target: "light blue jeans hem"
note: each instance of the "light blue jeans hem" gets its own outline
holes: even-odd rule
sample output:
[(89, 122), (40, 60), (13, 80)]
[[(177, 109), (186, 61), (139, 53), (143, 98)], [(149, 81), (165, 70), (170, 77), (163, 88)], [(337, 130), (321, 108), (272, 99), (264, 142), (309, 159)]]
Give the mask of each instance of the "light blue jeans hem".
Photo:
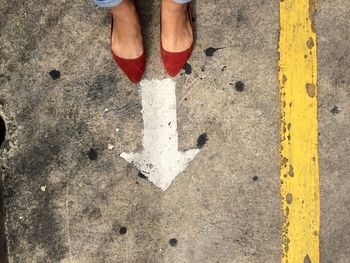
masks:
[[(93, 1), (97, 6), (101, 7), (105, 7), (110, 8), (115, 6), (121, 3), (124, 0), (93, 0)], [(183, 4), (190, 2), (192, 0), (174, 0), (175, 2)]]

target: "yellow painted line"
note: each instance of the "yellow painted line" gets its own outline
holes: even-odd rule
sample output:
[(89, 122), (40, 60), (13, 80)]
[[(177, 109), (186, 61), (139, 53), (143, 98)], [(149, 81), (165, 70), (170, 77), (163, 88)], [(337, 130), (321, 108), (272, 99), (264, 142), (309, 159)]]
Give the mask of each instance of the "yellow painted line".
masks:
[(284, 218), (282, 233), (283, 242), (282, 246), (283, 254), (282, 263), (319, 263), (320, 202), (319, 197), (319, 179), (317, 145), (318, 136), (317, 125), (317, 68), (316, 45), (316, 34), (313, 19), (315, 8), (315, 0), (280, 0), (280, 31), (279, 54), (279, 71), (281, 118), (280, 134), (281, 138), (281, 167), (280, 171), (281, 185), (282, 207)]

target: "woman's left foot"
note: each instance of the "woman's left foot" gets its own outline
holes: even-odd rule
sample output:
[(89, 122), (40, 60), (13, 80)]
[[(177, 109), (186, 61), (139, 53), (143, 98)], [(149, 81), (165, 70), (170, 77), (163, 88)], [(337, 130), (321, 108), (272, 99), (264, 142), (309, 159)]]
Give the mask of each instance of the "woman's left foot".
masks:
[(164, 66), (170, 76), (174, 76), (178, 74), (190, 56), (193, 48), (193, 33), (191, 17), (189, 4), (179, 4), (172, 0), (163, 0), (161, 8), (161, 53)]

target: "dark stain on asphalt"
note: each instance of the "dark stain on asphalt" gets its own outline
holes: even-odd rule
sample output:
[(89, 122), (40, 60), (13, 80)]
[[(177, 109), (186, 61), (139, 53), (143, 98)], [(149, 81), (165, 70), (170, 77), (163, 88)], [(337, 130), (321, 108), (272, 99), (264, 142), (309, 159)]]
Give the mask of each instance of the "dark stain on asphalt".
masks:
[(119, 231), (120, 235), (125, 235), (127, 232), (127, 228), (125, 226), (121, 226), (123, 227), (120, 227)]
[(331, 110), (331, 113), (334, 115), (340, 113), (340, 110), (338, 106), (334, 106)]
[(207, 57), (213, 57), (214, 53), (219, 50), (222, 49), (226, 48), (224, 47), (218, 48), (210, 47), (206, 49), (205, 48), (204, 52)]
[(90, 160), (95, 161), (93, 160), (97, 160), (98, 156), (98, 153), (96, 149), (92, 148), (91, 147), (88, 153), (88, 156)]
[(137, 176), (143, 179), (147, 179), (147, 178), (142, 172), (138, 172)]
[(104, 103), (105, 100), (112, 97), (119, 97), (118, 93), (119, 93), (120, 89), (116, 88), (116, 83), (115, 76), (112, 74), (99, 74), (97, 75), (89, 76), (89, 77), (83, 80), (82, 79), (82, 83), (87, 92), (86, 94), (88, 98), (89, 101), (94, 101), (100, 103)]
[(16, 192), (10, 185), (6, 190), (4, 194), (4, 198), (6, 199), (10, 199), (14, 197), (15, 197), (16, 193)]
[(11, 77), (7, 75), (3, 74), (0, 74), (0, 85), (6, 82), (9, 82), (11, 79)]
[[(25, 136), (28, 140), (23, 142), (22, 150), (17, 153), (15, 157), (16, 162), (11, 165), (11, 176), (7, 176), (3, 186), (9, 190), (9, 183), (17, 193), (13, 194), (10, 189), (10, 195), (15, 195), (15, 197), (5, 199), (7, 210), (11, 220), (18, 219), (19, 212), (15, 210), (27, 209), (25, 215), (20, 220), (20, 224), (15, 226), (10, 225), (9, 233), (14, 233), (9, 236), (7, 241), (11, 249), (29, 239), (32, 243), (28, 245), (28, 251), (34, 251), (36, 247), (41, 247), (46, 255), (54, 262), (61, 262), (67, 247), (61, 234), (62, 232), (61, 219), (55, 213), (56, 206), (55, 201), (61, 196), (65, 189), (67, 183), (62, 181), (50, 187), (44, 192), (40, 190), (40, 187), (48, 183), (48, 176), (53, 165), (62, 165), (62, 161), (59, 156), (63, 146), (71, 144), (66, 137), (62, 136), (66, 132), (67, 125), (63, 133), (60, 126), (51, 127), (44, 132), (40, 122), (38, 123), (29, 115), (27, 118), (31, 125), (26, 125), (27, 128)], [(38, 113), (34, 110), (34, 114)]]
[(238, 24), (245, 20), (244, 8), (242, 7), (238, 9), (237, 13), (236, 20)]
[(5, 140), (6, 134), (6, 127), (4, 119), (0, 116), (0, 147)]
[(185, 63), (183, 67), (184, 71), (185, 69), (185, 74), (186, 74), (190, 75), (192, 72), (192, 67), (189, 63)]
[(56, 80), (60, 78), (61, 74), (60, 71), (54, 69), (50, 71), (49, 74), (52, 78), (52, 79)]
[(239, 92), (243, 92), (245, 87), (244, 83), (241, 81), (237, 81), (235, 84), (235, 90)]
[(178, 242), (176, 238), (173, 238), (169, 240), (169, 242), (170, 246), (175, 247), (177, 246)]
[(206, 143), (208, 141), (208, 137), (207, 133), (204, 133), (200, 135), (197, 140), (197, 148), (201, 149)]
[(91, 204), (92, 205), (89, 205), (82, 210), (82, 214), (86, 215), (90, 220), (96, 220), (102, 217), (102, 216), (101, 212), (99, 208)]

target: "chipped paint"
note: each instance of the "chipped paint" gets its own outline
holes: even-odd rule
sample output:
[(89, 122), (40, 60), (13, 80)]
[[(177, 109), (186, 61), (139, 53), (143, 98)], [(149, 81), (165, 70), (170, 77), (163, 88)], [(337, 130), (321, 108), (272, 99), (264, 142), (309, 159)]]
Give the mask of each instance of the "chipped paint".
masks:
[(280, 28), (279, 57), (280, 100), (281, 110), (281, 126), (280, 130), (281, 144), (281, 165), (280, 170), (282, 207), (284, 222), (282, 228), (282, 237), (283, 241), (282, 248), (283, 253), (282, 258), (282, 263), (292, 263), (296, 262), (315, 263), (319, 262), (319, 236), (314, 234), (319, 232), (320, 214), (318, 160), (317, 149), (317, 69), (316, 46), (316, 37), (314, 21), (314, 15), (316, 11), (315, 0), (285, 0), (280, 2)]
[(313, 98), (314, 96), (315, 98), (316, 92), (316, 86), (312, 83), (307, 83), (306, 85), (306, 89), (308, 96)]

